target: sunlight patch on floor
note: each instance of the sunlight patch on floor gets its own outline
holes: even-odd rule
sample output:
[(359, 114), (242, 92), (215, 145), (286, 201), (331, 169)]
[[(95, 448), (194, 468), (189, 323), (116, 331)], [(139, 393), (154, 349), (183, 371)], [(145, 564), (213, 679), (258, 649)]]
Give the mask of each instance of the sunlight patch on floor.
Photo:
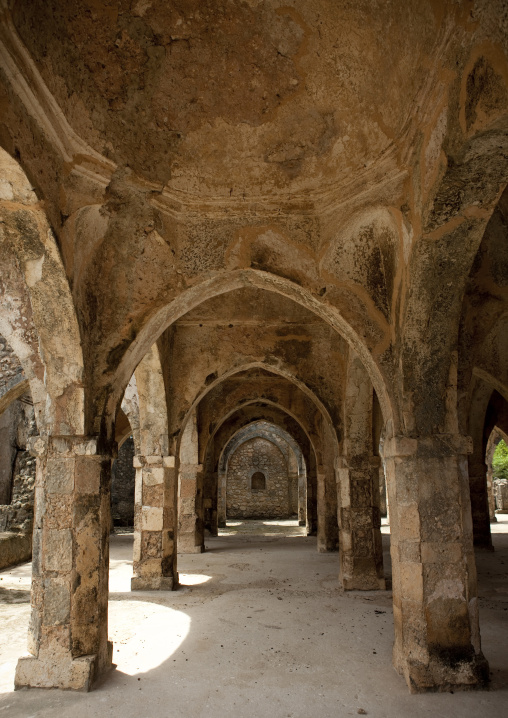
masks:
[(219, 529), (218, 534), (220, 537), (233, 536), (275, 536), (279, 537), (283, 536), (287, 537), (306, 536), (307, 534), (306, 526), (300, 526), (298, 520), (264, 520), (246, 519), (244, 520), (226, 520), (226, 527)]
[(491, 533), (508, 533), (508, 514), (504, 514), (496, 513), (496, 522), (490, 523)]
[(113, 661), (117, 666), (117, 670), (131, 676), (152, 670), (162, 664), (179, 648), (189, 633), (191, 620), (184, 612), (154, 603), (139, 601), (122, 600), (109, 602), (109, 639), (113, 641), (114, 648)]
[(109, 593), (126, 593), (131, 591), (131, 580), (133, 576), (132, 564), (132, 560), (127, 559), (121, 560), (114, 560), (110, 558), (109, 585)]
[(190, 586), (197, 585), (205, 583), (213, 578), (207, 575), (201, 574), (187, 574), (179, 572), (179, 581), (180, 585), (185, 586)]

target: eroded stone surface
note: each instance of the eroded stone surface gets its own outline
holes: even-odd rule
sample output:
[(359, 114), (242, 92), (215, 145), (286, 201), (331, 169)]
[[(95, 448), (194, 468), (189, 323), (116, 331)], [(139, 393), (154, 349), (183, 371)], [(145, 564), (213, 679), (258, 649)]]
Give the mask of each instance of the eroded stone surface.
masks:
[[(134, 586), (159, 590), (177, 586), (176, 550), (202, 551), (205, 527), (215, 533), (221, 520), (221, 452), (236, 432), (257, 421), (271, 422), (296, 440), (307, 465), (297, 512), (322, 551), (341, 550), (341, 574), (345, 588), (383, 586), (379, 538), (379, 466), (385, 465), (392, 536), (396, 666), (414, 691), (482, 686), (485, 666), (479, 639), (473, 543), (490, 546), (486, 451), (492, 431), (508, 431), (508, 288), (507, 237), (508, 60), (504, 2), (497, 0), (466, 3), (398, 2), (380, 4), (295, 0), (289, 7), (275, 0), (221, 3), (189, 0), (77, 4), (31, 1), (3, 3), (0, 27), (0, 327), (7, 378), (29, 382), (39, 436), (30, 443), (37, 458), (31, 658), (19, 663), (18, 684), (86, 688), (109, 665), (105, 606), (110, 467), (117, 443), (133, 435), (136, 468)], [(0, 412), (15, 399), (10, 386)]]

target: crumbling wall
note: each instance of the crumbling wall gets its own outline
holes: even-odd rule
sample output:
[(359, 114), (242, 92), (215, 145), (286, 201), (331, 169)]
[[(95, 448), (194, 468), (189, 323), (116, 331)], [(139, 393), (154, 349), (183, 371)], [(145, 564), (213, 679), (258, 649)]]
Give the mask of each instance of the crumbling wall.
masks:
[(2, 395), (21, 380), (23, 377), (23, 370), (18, 358), (6, 340), (0, 334), (0, 395)]
[(32, 529), (34, 502), (35, 459), (27, 449), (28, 439), (37, 433), (33, 407), (29, 395), (25, 395), (12, 403), (0, 418), (4, 426), (0, 429), (2, 465), (2, 479), (5, 479), (6, 469), (9, 459), (11, 463), (11, 472), (7, 482), (2, 482), (2, 503), (0, 507), (0, 531), (30, 534)]

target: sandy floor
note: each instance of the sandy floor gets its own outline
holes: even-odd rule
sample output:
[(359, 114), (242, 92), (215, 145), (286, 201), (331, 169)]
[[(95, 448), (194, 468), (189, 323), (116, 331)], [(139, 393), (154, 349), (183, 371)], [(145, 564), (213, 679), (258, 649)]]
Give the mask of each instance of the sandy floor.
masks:
[[(384, 718), (419, 718), (423, 716), (473, 718), (508, 715), (508, 515), (492, 526), (497, 551), (478, 553), (483, 647), (491, 666), (491, 690), (481, 692), (411, 696), (390, 663), (393, 634), (390, 592), (342, 593), (337, 580), (338, 554), (317, 554), (314, 539), (304, 537), (296, 525), (233, 523), (219, 538), (208, 539), (206, 554), (179, 557), (179, 569), (183, 587), (175, 593), (130, 592), (132, 538), (129, 534), (111, 537), (110, 636), (115, 643), (114, 657), (117, 667), (94, 692), (87, 694), (35, 690), (11, 691), (16, 658), (24, 651), (29, 608), (30, 563), (0, 574), (0, 718), (113, 716), (117, 718), (226, 716), (284, 718), (327, 718), (363, 714)], [(383, 527), (385, 549), (389, 542), (388, 527)], [(385, 565), (389, 569), (389, 556), (385, 552)]]

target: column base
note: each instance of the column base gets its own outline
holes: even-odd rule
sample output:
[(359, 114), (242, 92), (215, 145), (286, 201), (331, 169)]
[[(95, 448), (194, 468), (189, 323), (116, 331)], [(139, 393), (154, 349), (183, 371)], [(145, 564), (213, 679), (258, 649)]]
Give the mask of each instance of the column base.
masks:
[[(345, 550), (342, 550), (340, 557), (340, 567), (339, 578), (345, 591), (374, 591), (386, 589), (386, 582), (383, 573), (382, 566), (377, 565), (373, 557), (366, 558), (353, 556)], [(348, 539), (348, 533), (343, 533), (344, 541)]]
[(349, 579), (339, 576), (339, 581), (342, 581), (342, 586), (345, 591), (369, 591), (386, 590), (386, 583), (384, 578), (365, 576), (353, 577)]
[(131, 591), (153, 591), (155, 590), (170, 591), (178, 589), (178, 574), (175, 578), (171, 577), (158, 576), (150, 577), (133, 577), (131, 580)]
[(179, 539), (178, 548), (178, 553), (183, 554), (199, 554), (205, 552), (205, 547), (202, 545), (195, 546), (195, 545), (182, 545), (181, 539)]
[(324, 543), (322, 544), (318, 544), (318, 545), (317, 549), (318, 553), (328, 553), (339, 552), (339, 547), (335, 543), (329, 544)]
[(494, 547), (491, 540), (488, 540), (488, 538), (484, 539), (476, 537), (473, 544), (475, 550), (481, 550), (493, 552), (496, 551)]
[(115, 667), (112, 661), (113, 643), (108, 641), (107, 648), (107, 655), (105, 661), (100, 661), (97, 654), (87, 655), (73, 659), (69, 654), (52, 654), (38, 657), (26, 656), (19, 658), (16, 668), (14, 686), (16, 690), (27, 688), (53, 688), (86, 692), (90, 691), (96, 681), (107, 672)]
[(489, 664), (481, 652), (470, 659), (458, 660), (450, 656), (447, 660), (445, 657), (430, 659), (428, 666), (417, 661), (408, 661), (401, 671), (405, 678), (411, 693), (463, 691), (484, 689), (487, 685), (489, 680)]

